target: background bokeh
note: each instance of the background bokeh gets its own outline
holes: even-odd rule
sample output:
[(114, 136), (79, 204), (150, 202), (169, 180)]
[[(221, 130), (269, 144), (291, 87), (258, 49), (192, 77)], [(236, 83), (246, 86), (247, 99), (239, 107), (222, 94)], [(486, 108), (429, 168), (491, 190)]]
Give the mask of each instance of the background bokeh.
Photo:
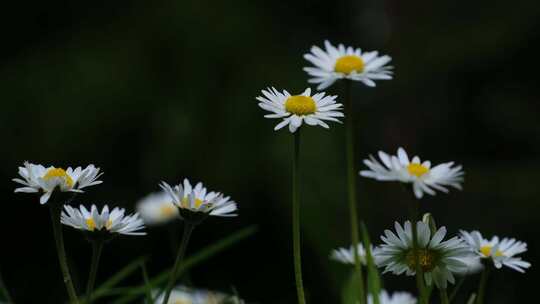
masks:
[[(66, 297), (55, 255), (48, 211), (33, 194), (14, 194), (16, 169), (24, 160), (60, 166), (96, 164), (104, 170), (103, 183), (77, 198), (77, 203), (117, 204), (132, 210), (137, 199), (158, 189), (158, 181), (178, 182), (184, 177), (203, 181), (212, 189), (224, 191), (239, 203), (241, 216), (234, 219), (210, 219), (195, 232), (190, 253), (247, 225), (258, 224), (259, 233), (189, 272), (190, 285), (229, 291), (233, 287), (251, 303), (295, 303), (290, 234), (290, 161), (292, 138), (286, 131), (272, 132), (275, 121), (266, 120), (254, 99), (261, 89), (271, 85), (298, 93), (307, 86), (302, 55), (324, 38), (392, 55), (396, 79), (379, 83), (376, 88), (354, 87), (358, 165), (362, 158), (381, 149), (392, 153), (400, 146), (434, 162), (454, 160), (464, 165), (466, 175), (465, 190), (426, 199), (422, 207), (434, 213), (438, 222), (454, 233), (461, 229), (479, 229), (488, 235), (512, 236), (529, 242), (529, 251), (523, 256), (534, 265), (525, 275), (505, 269), (493, 274), (489, 303), (524, 303), (537, 297), (539, 242), (538, 238), (540, 149), (539, 99), (540, 5), (534, 1), (403, 1), (391, 0), (333, 1), (185, 1), (23, 1), (4, 3), (0, 15), (0, 126), (2, 133), (0, 178), (1, 220), (0, 268), (18, 303), (60, 303)], [(348, 267), (327, 260), (333, 247), (349, 245), (345, 179), (344, 126), (334, 124), (330, 130), (306, 128), (302, 141), (302, 209), (305, 282), (311, 303), (338, 303), (343, 285), (348, 276)], [(106, 278), (135, 257), (150, 254), (149, 271), (154, 275), (173, 263), (166, 229), (150, 229), (148, 237), (122, 237), (106, 247), (98, 280)], [(368, 223), (373, 240), (396, 220), (406, 219), (408, 202), (398, 185), (358, 180), (361, 217)], [(67, 247), (78, 284), (83, 286), (91, 251), (78, 232), (65, 228)], [(409, 279), (385, 276), (385, 286), (391, 290), (413, 288)], [(463, 292), (475, 289), (478, 276), (467, 280)], [(341, 88), (338, 84), (328, 90), (339, 95)]]

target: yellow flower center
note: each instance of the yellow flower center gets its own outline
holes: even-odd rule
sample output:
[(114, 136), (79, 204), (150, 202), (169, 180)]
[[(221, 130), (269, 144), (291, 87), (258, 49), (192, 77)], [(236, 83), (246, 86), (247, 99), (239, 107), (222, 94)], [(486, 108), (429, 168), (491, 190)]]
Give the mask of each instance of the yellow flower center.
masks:
[(285, 110), (290, 113), (298, 115), (306, 115), (315, 113), (317, 110), (316, 102), (311, 97), (307, 96), (299, 95), (291, 96), (285, 101)]
[(50, 168), (43, 177), (44, 180), (49, 180), (55, 178), (59, 178), (63, 179), (67, 186), (71, 188), (74, 184), (73, 180), (67, 173), (64, 169), (60, 168)]
[[(189, 208), (190, 206), (190, 205), (189, 201), (187, 197), (185, 197), (182, 199), (181, 206), (185, 208)], [(204, 202), (201, 200), (197, 198), (196, 198), (194, 203), (194, 207), (197, 208), (199, 208)]]
[(364, 62), (362, 58), (358, 56), (354, 55), (346, 55), (341, 57), (336, 61), (334, 69), (336, 73), (337, 72), (346, 74), (350, 74), (351, 72), (362, 73), (364, 70)]
[(409, 174), (419, 177), (420, 177), (429, 172), (429, 169), (425, 166), (421, 164), (414, 163), (410, 163), (407, 167)]
[[(93, 218), (89, 218), (85, 220), (89, 231), (94, 231), (96, 227), (95, 220), (94, 222)], [(109, 231), (112, 226), (112, 221), (109, 219), (104, 227)]]
[[(418, 257), (418, 261), (423, 272), (428, 272), (432, 271), (435, 267), (437, 258), (436, 253), (430, 250), (426, 249), (418, 249), (417, 251)], [(410, 269), (416, 269), (416, 261), (414, 253), (414, 250), (411, 249), (406, 255), (406, 262)]]
[(167, 204), (160, 207), (160, 214), (164, 217), (170, 217), (174, 215), (176, 211), (176, 207), (175, 206), (171, 204)]
[(177, 300), (172, 300), (171, 304), (192, 304), (192, 301), (188, 299), (175, 299)]
[(95, 228), (95, 223), (93, 219), (92, 218), (88, 218), (87, 220), (86, 218), (86, 223), (88, 227), (89, 232), (90, 231), (93, 231)]
[[(491, 255), (492, 246), (486, 245), (487, 246), (483, 246), (480, 248), (480, 252), (485, 256), (488, 257), (492, 256)], [(498, 249), (495, 253), (496, 258), (497, 257), (501, 257), (505, 255), (499, 250)]]

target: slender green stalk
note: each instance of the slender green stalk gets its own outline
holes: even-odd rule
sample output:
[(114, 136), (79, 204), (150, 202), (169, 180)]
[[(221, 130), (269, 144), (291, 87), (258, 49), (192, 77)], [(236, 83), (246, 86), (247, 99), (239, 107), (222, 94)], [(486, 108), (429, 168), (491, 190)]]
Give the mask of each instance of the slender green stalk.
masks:
[(478, 293), (476, 301), (476, 304), (483, 304), (484, 302), (485, 294), (485, 290), (490, 272), (490, 267), (486, 266), (483, 271), (481, 276), (478, 289)]
[(449, 299), (448, 297), (447, 290), (443, 288), (439, 289), (439, 291), (441, 300), (441, 304), (449, 304)]
[(359, 237), (359, 233), (356, 190), (356, 176), (354, 152), (354, 119), (351, 94), (351, 80), (345, 80), (344, 95), (345, 109), (346, 115), (345, 119), (346, 135), (346, 148), (347, 170), (348, 199), (350, 219), (351, 238), (352, 242), (355, 265), (355, 269), (358, 275), (358, 300), (360, 304), (364, 304), (366, 301), (364, 287), (364, 282), (361, 263), (358, 251)]
[(92, 255), (91, 266), (87, 283), (86, 296), (87, 304), (91, 304), (93, 300), (92, 297), (96, 277), (100, 259), (104, 244), (103, 240), (92, 241)]
[[(428, 295), (424, 281), (424, 275), (423, 270), (420, 264), (420, 256), (419, 256), (417, 223), (419, 219), (419, 201), (413, 196), (411, 208), (411, 225), (413, 237), (413, 253), (417, 287), (419, 294), (419, 304), (428, 304), (429, 302)], [(408, 189), (409, 191), (412, 189)]]
[(141, 269), (144, 282), (145, 290), (145, 296), (147, 300), (148, 303), (154, 303), (151, 292), (151, 286), (148, 274), (146, 267), (146, 263), (142, 261), (141, 265)]
[(0, 272), (0, 290), (5, 298), (6, 302), (12, 304), (10, 303), (14, 303), (12, 298), (9, 292), (9, 291), (6, 286)]
[(418, 250), (419, 250), (418, 246), (417, 223), (416, 217), (413, 217), (412, 225), (413, 243), (413, 252), (414, 262), (416, 277), (417, 288), (419, 293), (419, 304), (428, 304), (426, 297), (423, 272), (420, 264), (420, 260)]
[(467, 277), (467, 275), (463, 275), (456, 285), (453, 289), (450, 295), (449, 300), (450, 303), (453, 302), (453, 301), (457, 295), (460, 289), (463, 285)]
[(165, 290), (165, 296), (163, 300), (162, 304), (167, 304), (174, 284), (176, 280), (178, 269), (183, 260), (187, 246), (189, 242), (190, 237), (195, 227), (195, 225), (184, 220), (184, 228), (182, 240), (180, 247), (178, 251), (177, 255), (167, 286)]
[(65, 284), (69, 297), (70, 303), (75, 304), (79, 303), (75, 289), (70, 274), (66, 256), (61, 222), (60, 219), (61, 209), (64, 204), (50, 202), (50, 212), (54, 235), (56, 248), (61, 270), (63, 275), (63, 280)]
[(292, 202), (293, 206), (292, 215), (293, 250), (294, 263), (295, 279), (297, 291), (298, 303), (305, 304), (305, 297), (302, 276), (301, 253), (300, 217), (300, 187), (299, 183), (300, 177), (300, 162), (299, 158), (300, 148), (300, 128), (294, 134), (294, 147), (293, 162), (292, 185)]

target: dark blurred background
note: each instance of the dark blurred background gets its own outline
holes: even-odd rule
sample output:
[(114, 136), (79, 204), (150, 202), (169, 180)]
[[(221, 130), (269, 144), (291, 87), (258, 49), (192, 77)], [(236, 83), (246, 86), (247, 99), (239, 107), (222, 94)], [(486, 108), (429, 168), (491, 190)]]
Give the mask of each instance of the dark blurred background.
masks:
[[(514, 236), (529, 243), (529, 250), (523, 257), (534, 265), (525, 275), (504, 268), (491, 276), (490, 303), (522, 303), (537, 297), (538, 247), (540, 146), (539, 103), (540, 4), (535, 1), (318, 1), (197, 1), (20, 1), (3, 4), (0, 13), (0, 85), (2, 145), (0, 228), (2, 235), (0, 267), (17, 303), (61, 303), (66, 296), (57, 262), (47, 207), (39, 206), (38, 195), (13, 193), (18, 166), (25, 161), (59, 166), (96, 164), (105, 172), (103, 184), (78, 197), (77, 203), (117, 204), (132, 211), (138, 198), (156, 190), (161, 179), (175, 184), (186, 176), (230, 195), (238, 202), (241, 216), (233, 219), (211, 218), (196, 231), (189, 252), (193, 252), (247, 225), (258, 224), (258, 234), (190, 271), (189, 280), (193, 286), (229, 291), (233, 287), (251, 303), (295, 303), (290, 226), (290, 161), (292, 138), (286, 131), (273, 132), (276, 122), (265, 119), (254, 98), (268, 85), (299, 93), (307, 86), (302, 55), (325, 39), (390, 54), (395, 68), (395, 80), (379, 82), (377, 88), (366, 88), (358, 83), (354, 88), (358, 160), (381, 149), (393, 153), (400, 146), (436, 163), (453, 160), (464, 165), (466, 176), (465, 189), (425, 199), (423, 208), (434, 213), (439, 224), (447, 226), (450, 231), (479, 229), (487, 235)], [(330, 249), (350, 244), (346, 195), (343, 126), (334, 124), (330, 130), (306, 128), (302, 145), (302, 212), (305, 283), (311, 303), (338, 303), (350, 268), (328, 260)], [(102, 281), (138, 255), (149, 255), (151, 276), (173, 263), (165, 229), (150, 229), (147, 237), (122, 237), (106, 247), (98, 279)], [(373, 240), (396, 220), (407, 218), (407, 201), (398, 185), (359, 179), (360, 216), (368, 223)], [(66, 228), (66, 245), (79, 285), (83, 286), (92, 250), (76, 230)], [(412, 288), (412, 278), (385, 276), (385, 286), (391, 290)], [(477, 285), (477, 275), (467, 280), (463, 292), (471, 292)], [(337, 84), (327, 91), (342, 94)]]

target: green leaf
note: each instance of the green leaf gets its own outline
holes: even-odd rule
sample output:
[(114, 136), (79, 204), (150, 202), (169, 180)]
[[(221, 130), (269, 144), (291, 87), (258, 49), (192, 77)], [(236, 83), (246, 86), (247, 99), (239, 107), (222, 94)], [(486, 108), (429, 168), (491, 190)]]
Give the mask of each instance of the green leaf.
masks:
[(139, 269), (140, 265), (146, 261), (148, 257), (139, 257), (135, 259), (103, 283), (95, 290), (93, 298), (96, 299), (103, 296), (106, 292), (108, 290), (115, 286), (134, 272)]
[(372, 295), (374, 304), (379, 304), (379, 296), (381, 289), (381, 280), (380, 275), (376, 266), (374, 262), (373, 256), (371, 250), (371, 245), (369, 236), (367, 228), (363, 222), (361, 222), (361, 229), (364, 247), (366, 251), (367, 272), (367, 276), (368, 292)]
[[(257, 226), (249, 226), (238, 231), (218, 241), (217, 242), (202, 249), (200, 251), (185, 259), (183, 263), (178, 270), (177, 278), (181, 276), (184, 272), (194, 266), (195, 266), (237, 243), (255, 234), (257, 230)], [(112, 303), (117, 304), (132, 303), (134, 299), (139, 297), (148, 291), (146, 286), (158, 286), (165, 283), (169, 277), (171, 270), (166, 270), (154, 277), (145, 285), (126, 288), (124, 296), (121, 297)]]

